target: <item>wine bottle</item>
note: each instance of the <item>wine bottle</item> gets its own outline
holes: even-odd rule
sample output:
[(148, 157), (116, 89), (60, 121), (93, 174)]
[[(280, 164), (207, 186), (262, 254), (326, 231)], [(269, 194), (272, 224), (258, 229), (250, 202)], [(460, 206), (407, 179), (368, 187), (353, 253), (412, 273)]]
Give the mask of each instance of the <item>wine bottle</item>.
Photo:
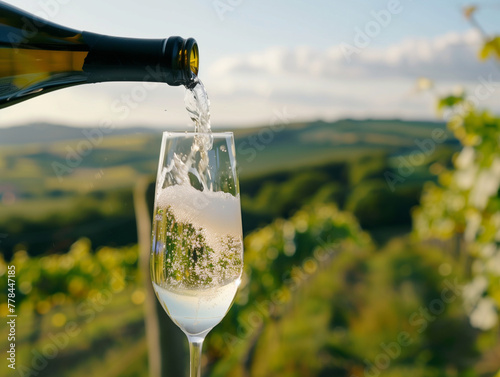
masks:
[(185, 39), (176, 36), (165, 39), (141, 39), (107, 36), (63, 27), (30, 14), (22, 10), (0, 1), (0, 108), (5, 107), (54, 90), (81, 84), (114, 81), (139, 81), (164, 82), (170, 85), (184, 85), (188, 87), (194, 84), (198, 72), (199, 56), (197, 43), (193, 38)]

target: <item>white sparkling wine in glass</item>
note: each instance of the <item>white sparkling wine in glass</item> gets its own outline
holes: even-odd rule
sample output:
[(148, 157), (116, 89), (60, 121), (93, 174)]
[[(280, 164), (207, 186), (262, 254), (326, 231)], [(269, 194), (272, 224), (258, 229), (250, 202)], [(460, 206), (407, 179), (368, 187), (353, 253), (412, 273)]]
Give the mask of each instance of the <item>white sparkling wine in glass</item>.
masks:
[(223, 286), (204, 290), (198, 289), (170, 290), (160, 287), (155, 284), (154, 288), (158, 298), (174, 322), (185, 332), (192, 335), (199, 335), (211, 329), (220, 322), (227, 312), (236, 293), (239, 283), (239, 278)]
[(199, 335), (207, 332), (222, 320), (231, 305), (239, 285), (242, 267), (242, 252), (240, 198), (224, 192), (201, 192), (188, 185), (174, 185), (161, 190), (157, 198), (154, 231), (156, 235), (155, 246), (166, 257), (158, 259), (166, 266), (162, 276), (157, 283), (153, 282), (156, 295), (171, 318), (188, 335)]
[[(153, 287), (159, 301), (169, 316), (187, 336), (190, 344), (191, 366), (190, 377), (200, 377), (201, 345), (207, 333), (223, 319), (232, 304), (241, 280), (243, 265), (243, 248), (241, 214), (233, 134), (204, 132), (186, 133), (173, 133), (165, 132), (163, 138), (157, 177), (150, 262)], [(197, 117), (198, 109), (193, 108), (193, 118)]]

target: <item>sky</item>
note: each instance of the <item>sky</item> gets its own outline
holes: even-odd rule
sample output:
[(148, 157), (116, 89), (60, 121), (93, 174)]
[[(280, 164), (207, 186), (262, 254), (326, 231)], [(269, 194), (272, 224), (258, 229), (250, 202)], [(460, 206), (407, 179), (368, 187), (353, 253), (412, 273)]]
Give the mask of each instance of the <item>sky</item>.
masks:
[[(288, 121), (353, 118), (437, 119), (435, 103), (438, 96), (465, 89), (472, 96), (476, 90), (482, 94), (478, 105), (500, 111), (500, 69), (493, 61), (481, 62), (477, 59), (482, 37), (463, 16), (462, 9), (469, 2), (452, 0), (342, 0), (301, 1), (297, 0), (140, 0), (6, 0), (11, 4), (56, 23), (76, 29), (111, 35), (144, 38), (165, 38), (172, 35), (196, 38), (200, 49), (200, 76), (211, 98), (212, 128), (266, 125), (278, 118)], [(0, 111), (0, 127), (40, 122), (92, 127), (110, 121), (115, 127), (150, 126), (167, 129), (187, 130), (192, 127), (183, 103), (184, 88), (161, 85), (145, 92), (141, 83), (100, 83), (69, 88), (46, 94)], [(474, 1), (478, 8), (476, 18), (488, 34), (499, 33), (500, 1)], [(416, 82), (421, 76), (434, 80), (434, 89), (426, 92), (416, 91)], [(123, 98), (135, 96), (138, 101), (128, 102)]]

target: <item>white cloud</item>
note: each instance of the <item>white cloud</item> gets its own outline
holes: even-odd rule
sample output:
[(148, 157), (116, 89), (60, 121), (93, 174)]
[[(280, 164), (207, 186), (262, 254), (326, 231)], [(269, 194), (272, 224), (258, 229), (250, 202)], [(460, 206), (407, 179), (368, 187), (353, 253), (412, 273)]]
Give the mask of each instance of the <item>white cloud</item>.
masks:
[(386, 78), (413, 78), (424, 76), (439, 80), (473, 80), (491, 68), (490, 64), (479, 62), (477, 57), (481, 44), (481, 37), (477, 32), (471, 30), (463, 34), (451, 33), (432, 39), (408, 39), (394, 45), (384, 48), (369, 48), (361, 49), (359, 54), (353, 53), (347, 60), (339, 45), (322, 51), (306, 47), (285, 48), (281, 47), (272, 48), (249, 54), (237, 55), (223, 58), (213, 64), (209, 71), (211, 75), (221, 77), (229, 75), (251, 75), (255, 76), (270, 75), (290, 75), (310, 77), (320, 77), (324, 79), (340, 79), (349, 78), (353, 79)]
[[(349, 64), (338, 45), (320, 51), (309, 47), (297, 47), (291, 48), (277, 47), (251, 53), (222, 57), (209, 68), (206, 83), (213, 104), (217, 104), (218, 115), (214, 109), (213, 115), (222, 119), (232, 119), (229, 123), (239, 123), (243, 119), (264, 120), (275, 109), (285, 105), (300, 119), (320, 118), (333, 119), (345, 117), (375, 117), (417, 119), (436, 119), (435, 104), (438, 96), (450, 93), (457, 84), (461, 84), (468, 93), (472, 93), (480, 81), (479, 77), (486, 79), (491, 76), (495, 82), (500, 82), (500, 74), (494, 62), (479, 62), (478, 53), (481, 46), (481, 37), (472, 30), (464, 33), (449, 33), (433, 39), (408, 39), (388, 47), (366, 48), (357, 55), (352, 55)], [(415, 93), (416, 79), (423, 76), (432, 79), (436, 86), (434, 93)], [(500, 85), (496, 91), (479, 105), (499, 111)], [(235, 108), (242, 112), (236, 115)]]

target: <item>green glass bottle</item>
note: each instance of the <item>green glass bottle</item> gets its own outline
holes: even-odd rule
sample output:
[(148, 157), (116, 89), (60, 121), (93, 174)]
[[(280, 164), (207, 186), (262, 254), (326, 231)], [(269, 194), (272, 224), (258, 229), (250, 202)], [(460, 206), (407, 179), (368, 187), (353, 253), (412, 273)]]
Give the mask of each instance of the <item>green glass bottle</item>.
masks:
[(80, 84), (113, 81), (141, 81), (164, 82), (170, 85), (184, 85), (188, 87), (194, 83), (198, 74), (199, 56), (197, 43), (193, 38), (185, 39), (176, 36), (165, 39), (140, 39), (106, 36), (88, 32), (81, 32), (54, 24), (0, 1), (0, 108), (8, 106), (51, 91)]

